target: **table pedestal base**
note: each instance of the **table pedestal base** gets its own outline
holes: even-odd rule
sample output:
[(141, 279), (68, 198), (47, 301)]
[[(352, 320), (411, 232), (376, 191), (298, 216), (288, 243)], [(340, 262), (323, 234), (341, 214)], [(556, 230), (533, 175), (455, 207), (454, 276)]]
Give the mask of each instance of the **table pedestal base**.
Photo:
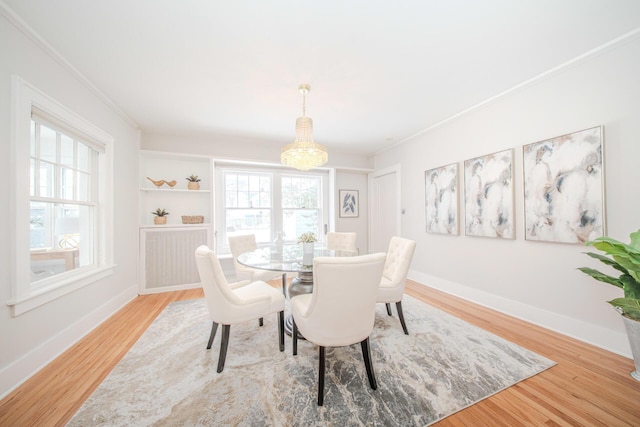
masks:
[[(313, 276), (312, 272), (300, 272), (297, 277), (292, 280), (288, 288), (288, 295), (290, 299), (298, 295), (312, 293), (313, 287)], [(285, 317), (285, 333), (290, 336), (293, 334), (293, 319), (291, 315)], [(298, 339), (304, 339), (304, 338), (298, 331)]]

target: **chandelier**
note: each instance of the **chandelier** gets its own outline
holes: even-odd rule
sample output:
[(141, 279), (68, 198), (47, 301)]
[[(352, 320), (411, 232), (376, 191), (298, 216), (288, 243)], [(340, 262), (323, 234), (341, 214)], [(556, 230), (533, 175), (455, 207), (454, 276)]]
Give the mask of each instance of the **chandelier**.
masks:
[(324, 146), (313, 141), (313, 123), (311, 118), (306, 117), (306, 95), (310, 90), (309, 84), (300, 84), (299, 90), (303, 97), (303, 116), (296, 119), (296, 134), (295, 141), (282, 147), (281, 154), (281, 163), (288, 166), (291, 166), (299, 170), (306, 171), (324, 164), (328, 162), (328, 153)]

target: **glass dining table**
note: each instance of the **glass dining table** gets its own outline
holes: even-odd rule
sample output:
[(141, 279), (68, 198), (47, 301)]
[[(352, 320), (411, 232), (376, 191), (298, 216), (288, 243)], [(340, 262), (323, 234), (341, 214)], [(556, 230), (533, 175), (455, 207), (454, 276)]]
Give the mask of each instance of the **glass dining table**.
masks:
[[(237, 259), (240, 264), (253, 268), (286, 273), (289, 272), (297, 273), (297, 276), (290, 283), (287, 289), (285, 296), (292, 298), (299, 295), (313, 292), (313, 265), (307, 265), (303, 264), (303, 249), (301, 244), (285, 244), (280, 247), (275, 245), (260, 247), (253, 251), (240, 254)], [(315, 244), (313, 256), (354, 256), (358, 254), (354, 252), (327, 250), (325, 247)], [(293, 328), (292, 318), (289, 314), (285, 321), (285, 330), (287, 334), (291, 335)]]

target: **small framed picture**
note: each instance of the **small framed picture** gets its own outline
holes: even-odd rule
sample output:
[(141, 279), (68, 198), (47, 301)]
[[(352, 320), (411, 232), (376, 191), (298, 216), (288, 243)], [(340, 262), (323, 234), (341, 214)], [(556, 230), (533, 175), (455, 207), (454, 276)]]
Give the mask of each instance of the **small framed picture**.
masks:
[(358, 190), (339, 190), (339, 217), (344, 218), (355, 218), (359, 216), (359, 201)]

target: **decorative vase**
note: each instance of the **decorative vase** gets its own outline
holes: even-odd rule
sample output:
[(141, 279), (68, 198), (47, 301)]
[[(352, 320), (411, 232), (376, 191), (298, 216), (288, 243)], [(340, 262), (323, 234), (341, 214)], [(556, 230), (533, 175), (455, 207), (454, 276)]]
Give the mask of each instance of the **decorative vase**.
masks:
[(280, 232), (278, 233), (277, 233), (276, 237), (273, 242), (274, 244), (274, 248), (275, 252), (280, 253), (282, 252), (283, 248), (283, 244), (282, 233)]
[(155, 216), (154, 220), (154, 224), (159, 225), (166, 224), (167, 220), (167, 217), (165, 216)]
[(303, 242), (303, 259), (302, 264), (305, 266), (309, 266), (313, 265), (314, 251), (314, 242)]
[(630, 374), (635, 380), (640, 381), (640, 322), (622, 315), (625, 326), (627, 332), (627, 336), (630, 344), (633, 358), (635, 366), (635, 371), (631, 372)]
[(188, 189), (191, 190), (198, 190), (200, 189), (200, 185), (199, 182), (190, 182), (192, 181), (188, 182)]

